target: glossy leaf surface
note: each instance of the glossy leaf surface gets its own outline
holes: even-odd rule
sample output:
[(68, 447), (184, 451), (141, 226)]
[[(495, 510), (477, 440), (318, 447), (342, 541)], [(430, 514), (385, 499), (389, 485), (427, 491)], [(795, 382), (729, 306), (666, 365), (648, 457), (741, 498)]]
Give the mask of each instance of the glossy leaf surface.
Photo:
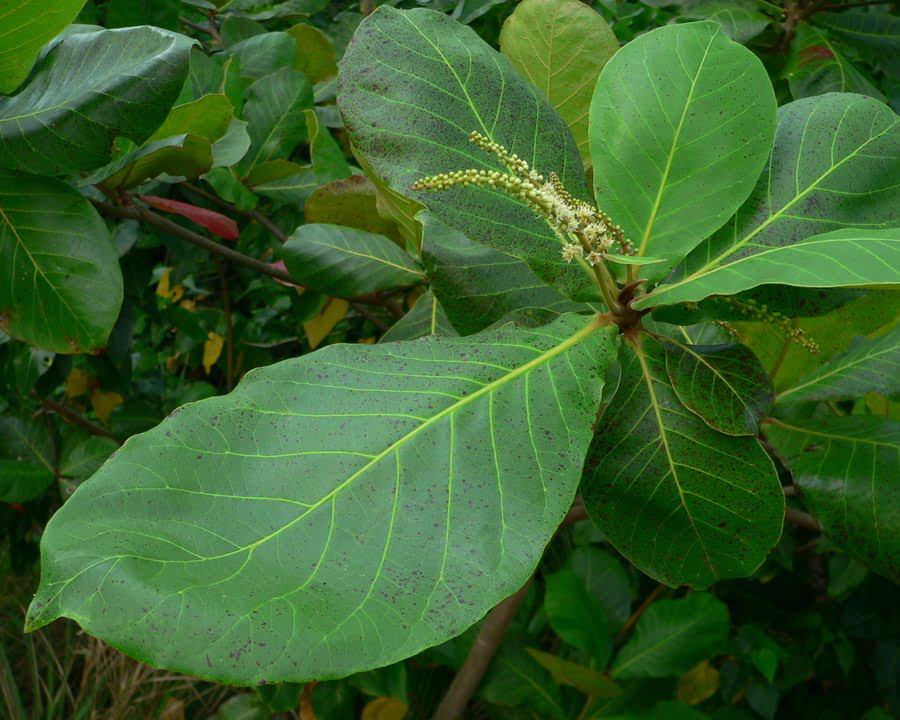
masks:
[(895, 327), (882, 336), (870, 339), (858, 338), (848, 351), (812, 373), (778, 395), (777, 402), (782, 403), (851, 399), (873, 391), (889, 397), (900, 393), (900, 327)]
[(56, 179), (0, 171), (0, 328), (11, 335), (37, 347), (62, 353), (96, 352), (103, 348), (118, 316), (123, 296), (123, 282), (116, 251), (105, 223), (84, 197), (70, 186)]
[[(232, 394), (187, 405), (157, 428), (132, 439), (54, 515), (43, 538), (42, 585), (29, 613), (29, 627), (37, 628), (62, 615), (76, 619), (88, 631), (152, 664), (237, 683), (336, 677), (394, 662), (461, 632), (526, 581), (574, 498), (600, 395), (605, 367), (613, 359), (614, 327), (569, 314), (550, 325), (531, 329), (508, 324), (474, 339), (437, 338), (372, 346), (340, 345), (251, 372)], [(230, 517), (227, 536), (217, 525)]]
[(774, 92), (764, 67), (750, 51), (729, 39), (716, 23), (690, 23), (659, 28), (628, 43), (608, 62), (601, 75), (591, 105), (590, 134), (597, 205), (617, 223), (642, 255), (664, 257), (668, 263), (649, 267), (642, 276), (658, 280), (694, 247), (722, 225), (749, 196), (771, 148), (776, 116)]
[(383, 236), (344, 226), (312, 223), (299, 226), (281, 250), (288, 270), (299, 283), (318, 291), (337, 296), (349, 297), (421, 284), (426, 280), (422, 269), (392, 241)]
[(680, 600), (660, 600), (651, 605), (637, 623), (634, 634), (618, 654), (612, 668), (612, 673), (616, 678), (661, 677), (679, 675), (687, 671), (698, 662), (725, 649), (729, 630), (728, 610), (725, 604), (709, 593), (692, 593)]
[(591, 163), (588, 134), (588, 118), (592, 94), (602, 68), (619, 48), (619, 43), (606, 21), (593, 9), (578, 0), (526, 0), (519, 4), (504, 24), (500, 37), (500, 49), (518, 71), (544, 93), (566, 122), (575, 140), (586, 167)]
[(193, 41), (181, 35), (150, 27), (124, 29), (69, 34), (51, 50), (25, 88), (14, 96), (0, 99), (0, 166), (39, 174), (52, 175), (96, 169), (110, 160), (113, 141), (119, 135), (140, 144), (151, 136), (167, 116), (183, 85), (188, 69), (189, 52)]
[(774, 395), (771, 379), (759, 360), (748, 347), (737, 343), (711, 346), (686, 344), (668, 338), (664, 343), (669, 380), (680, 401), (715, 429), (730, 435), (756, 435), (760, 421), (771, 407)]
[(339, 79), (338, 102), (353, 144), (373, 172), (395, 190), (424, 204), (442, 221), (477, 242), (526, 260), (537, 276), (575, 299), (594, 299), (598, 292), (592, 276), (581, 265), (560, 263), (560, 241), (547, 223), (519, 200), (498, 191), (466, 186), (435, 193), (411, 191), (411, 185), (425, 176), (465, 169), (504, 170), (498, 159), (479, 150), (468, 138), (476, 130), (526, 160), (539, 173), (557, 172), (572, 195), (588, 198), (581, 159), (567, 126), (540, 91), (520, 76), (505, 57), (497, 53), (471, 30), (438, 13), (427, 10), (399, 11), (383, 5), (361, 24), (345, 54)]
[(830, 417), (816, 420), (773, 421), (764, 425), (766, 436), (786, 462), (803, 493), (804, 501), (835, 543), (858, 557), (882, 574), (900, 581), (900, 471), (900, 424), (895, 420), (871, 417)]
[(581, 492), (589, 515), (612, 543), (626, 557), (646, 574), (670, 585), (704, 587), (720, 579), (747, 576), (757, 568), (780, 537), (783, 521), (784, 499), (773, 464), (755, 438), (726, 436), (717, 432), (681, 404), (668, 378), (663, 349), (655, 339), (643, 334), (621, 346), (621, 378), (614, 402), (599, 421), (585, 466)]
[[(702, 244), (667, 278), (667, 282), (637, 304), (640, 308), (669, 303), (689, 281), (703, 283), (705, 275), (750, 256), (843, 228), (859, 228), (867, 231), (895, 227), (900, 216), (900, 188), (894, 180), (900, 172), (900, 121), (891, 109), (873, 99), (853, 94), (832, 94), (796, 101), (781, 107), (774, 147), (767, 167), (750, 198), (722, 229)], [(792, 278), (807, 276), (808, 282), (819, 282), (805, 273), (807, 260), (801, 262)], [(756, 285), (735, 280), (715, 292), (728, 293), (727, 287), (752, 287)], [(878, 259), (861, 255), (860, 262), (878, 264)], [(828, 262), (826, 257), (815, 262)]]

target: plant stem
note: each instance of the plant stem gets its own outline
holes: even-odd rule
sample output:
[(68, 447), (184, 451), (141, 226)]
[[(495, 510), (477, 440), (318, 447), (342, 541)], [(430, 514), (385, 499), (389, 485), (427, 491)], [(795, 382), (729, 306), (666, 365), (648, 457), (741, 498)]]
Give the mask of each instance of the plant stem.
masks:
[(223, 298), (223, 306), (226, 322), (226, 386), (229, 392), (234, 388), (234, 381), (235, 377), (234, 368), (234, 340), (232, 307), (227, 276), (227, 266), (221, 258), (217, 258), (216, 261)]
[(617, 634), (614, 641), (617, 645), (622, 643), (639, 619), (650, 606), (654, 602), (658, 599), (667, 588), (663, 583), (659, 583), (638, 608), (632, 614)]
[(112, 432), (101, 426), (85, 418), (73, 409), (63, 404), (50, 399), (45, 399), (41, 402), (45, 410), (53, 411), (65, 420), (82, 428), (91, 434), (116, 439)]

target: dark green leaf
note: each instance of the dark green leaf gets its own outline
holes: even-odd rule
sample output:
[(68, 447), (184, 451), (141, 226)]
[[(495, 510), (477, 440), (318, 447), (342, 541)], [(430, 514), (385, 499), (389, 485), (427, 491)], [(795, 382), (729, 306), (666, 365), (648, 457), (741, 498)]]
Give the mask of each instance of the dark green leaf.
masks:
[[(900, 186), (894, 180), (900, 173), (900, 122), (892, 110), (871, 98), (848, 94), (830, 94), (789, 103), (779, 109), (778, 129), (771, 158), (753, 194), (723, 229), (699, 246), (669, 278), (668, 282), (634, 305), (645, 308), (674, 302), (685, 283), (701, 282), (705, 276), (751, 255), (794, 244), (801, 240), (833, 230), (857, 227), (867, 231), (896, 226), (900, 204)], [(806, 261), (800, 261), (787, 284), (802, 283)], [(864, 254), (859, 260), (877, 264), (877, 259)], [(732, 277), (729, 288), (747, 285)], [(724, 287), (713, 292), (731, 292)]]
[(525, 260), (538, 277), (577, 299), (594, 299), (599, 295), (592, 275), (579, 265), (567, 265), (560, 260), (561, 241), (547, 223), (519, 200), (503, 193), (475, 187), (456, 188), (440, 193), (412, 192), (411, 185), (425, 176), (469, 168), (504, 170), (498, 159), (479, 150), (469, 139), (471, 131), (479, 132), (527, 160), (539, 173), (557, 172), (573, 196), (587, 198), (581, 157), (566, 125), (542, 94), (471, 30), (438, 13), (427, 10), (399, 11), (383, 5), (361, 24), (344, 57), (339, 78), (338, 102), (355, 148), (375, 174), (384, 179), (391, 188), (424, 204), (443, 222), (475, 241)]
[(430, 290), (418, 300), (413, 308), (387, 331), (380, 339), (380, 343), (415, 339), (431, 335), (455, 336), (459, 334), (449, 321), (443, 309)]
[(764, 425), (765, 435), (785, 461), (803, 492), (804, 501), (823, 526), (825, 531), (838, 545), (860, 558), (878, 572), (898, 581), (900, 577), (900, 487), (897, 482), (900, 477), (900, 422), (874, 417), (829, 417), (813, 420), (773, 421)]
[(93, 436), (64, 447), (60, 458), (59, 471), (62, 477), (75, 480), (84, 480), (98, 470), (108, 457), (118, 449), (119, 443), (110, 437)]
[[(476, 338), (439, 338), (371, 346), (340, 345), (252, 372), (232, 394), (187, 405), (154, 430), (132, 439), (52, 517), (42, 541), (42, 586), (30, 610), (29, 628), (37, 628), (62, 615), (76, 619), (87, 631), (156, 665), (243, 684), (341, 676), (394, 662), (460, 633), (525, 582), (572, 502), (602, 389), (604, 366), (612, 361), (616, 327), (569, 314), (536, 330), (508, 324)], [(218, 525), (229, 517), (227, 537)]]
[(604, 68), (591, 105), (590, 132), (597, 204), (619, 225), (641, 255), (661, 256), (669, 262), (649, 267), (643, 276), (658, 280), (701, 241), (724, 224), (749, 196), (769, 154), (775, 129), (776, 105), (771, 83), (761, 62), (747, 49), (729, 39), (717, 24), (708, 22), (661, 27), (628, 43)]
[(58, 180), (0, 171), (0, 328), (34, 346), (62, 353), (94, 352), (103, 348), (118, 316), (123, 296), (123, 284), (117, 253), (105, 223), (84, 197), (68, 185)]
[(585, 466), (582, 493), (588, 513), (615, 547), (641, 570), (666, 584), (704, 587), (718, 580), (752, 574), (781, 536), (785, 500), (773, 465), (755, 438), (721, 435), (681, 405), (669, 381), (662, 347), (652, 337), (641, 335), (631, 342), (623, 343), (620, 353), (622, 372), (617, 395), (598, 423)]
[(596, 670), (536, 649), (528, 648), (528, 654), (550, 673), (556, 683), (573, 687), (588, 695), (599, 698), (611, 698), (620, 696), (623, 690), (606, 675)]
[(85, 0), (56, 0), (51, 8), (42, 7), (27, 0), (11, 0), (3, 4), (2, 29), (0, 36), (0, 94), (10, 94), (26, 79), (42, 47), (74, 20), (85, 3)]
[(852, 399), (873, 391), (889, 397), (900, 393), (900, 327), (895, 327), (882, 336), (870, 339), (859, 338), (849, 350), (780, 393), (776, 399), (780, 403)]
[(44, 467), (15, 460), (0, 459), (0, 502), (19, 503), (26, 502), (36, 498), (43, 494), (46, 489), (52, 485), (56, 478), (55, 474)]
[(748, 347), (737, 343), (722, 345), (689, 345), (667, 338), (664, 342), (668, 375), (673, 389), (682, 403), (697, 414), (714, 429), (730, 435), (757, 435), (760, 420), (766, 415), (773, 401), (774, 393), (771, 379), (759, 360)]
[(238, 59), (242, 79), (258, 80), (277, 71), (293, 68), (295, 63), (297, 48), (294, 38), (286, 32), (269, 32), (264, 34), (254, 36), (238, 43), (230, 48), (228, 52)]
[(376, 186), (364, 175), (352, 175), (342, 179), (334, 180), (316, 189), (308, 198), (305, 208), (306, 223), (317, 223), (338, 224), (386, 236), (398, 241), (400, 237), (396, 224), (379, 213)]
[(281, 251), (288, 270), (299, 283), (316, 291), (340, 297), (349, 297), (413, 286), (425, 282), (425, 277), (421, 268), (389, 238), (353, 228), (324, 224), (305, 224), (298, 227)]
[(295, 66), (309, 78), (312, 83), (319, 83), (337, 76), (337, 68), (334, 48), (326, 35), (319, 29), (307, 24), (297, 24), (288, 31), (295, 41), (296, 45), (296, 61)]
[(691, 593), (680, 600), (660, 600), (651, 605), (638, 621), (633, 635), (618, 654), (612, 668), (612, 675), (617, 678), (664, 677), (683, 674), (698, 662), (725, 650), (729, 631), (728, 609), (725, 604), (709, 593)]
[(744, 44), (758, 35), (773, 21), (759, 11), (759, 3), (754, 0), (691, 0), (680, 16), (686, 19), (697, 20), (712, 20), (718, 23), (727, 36), (737, 42)]
[(600, 668), (606, 667), (612, 648), (611, 638), (605, 610), (588, 590), (583, 580), (571, 570), (566, 569), (552, 574), (545, 577), (545, 592), (544, 609), (556, 634), (569, 645), (587, 651)]
[(15, 96), (0, 99), (0, 166), (40, 174), (53, 175), (95, 169), (109, 162), (114, 139), (121, 135), (139, 144), (151, 136), (167, 116), (185, 80), (192, 41), (184, 36), (150, 27), (69, 34), (51, 50), (25, 88)]
[(631, 582), (629, 576), (618, 559), (601, 549), (593, 546), (585, 546), (575, 549), (570, 558), (570, 565), (575, 574), (579, 576), (597, 601), (605, 608), (607, 617), (613, 630), (624, 624), (631, 612)]
[(900, 18), (888, 12), (863, 12), (815, 13), (814, 24), (827, 27), (832, 35), (855, 47), (862, 55), (882, 68), (889, 77), (900, 78)]
[(500, 49), (521, 74), (542, 90), (566, 122), (575, 139), (585, 167), (591, 164), (588, 134), (588, 117), (592, 94), (601, 71), (606, 63), (619, 48), (619, 43), (606, 21), (597, 12), (578, 0), (526, 0), (516, 6), (515, 11), (505, 22), (500, 37)]

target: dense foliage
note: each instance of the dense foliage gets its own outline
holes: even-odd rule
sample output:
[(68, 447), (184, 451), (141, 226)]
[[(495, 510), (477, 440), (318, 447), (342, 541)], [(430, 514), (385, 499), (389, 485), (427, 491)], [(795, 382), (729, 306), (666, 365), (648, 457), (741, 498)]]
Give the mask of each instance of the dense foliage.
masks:
[[(47, 10), (13, 0), (0, 13), (0, 565), (34, 596), (25, 619), (12, 612), (0, 654), (0, 694), (11, 717), (74, 717), (85, 694), (53, 691), (104, 666), (73, 654), (72, 622), (147, 665), (254, 690), (117, 699), (111, 683), (86, 693), (91, 701), (153, 717), (181, 716), (339, 718), (599, 718), (900, 717), (900, 428), (898, 424), (900, 268), (900, 22), (891, 4), (721, 0), (583, 3), (579, 0), (347, 3), (318, 0), (64, 0)], [(33, 648), (35, 634), (66, 658), (52, 665)]]

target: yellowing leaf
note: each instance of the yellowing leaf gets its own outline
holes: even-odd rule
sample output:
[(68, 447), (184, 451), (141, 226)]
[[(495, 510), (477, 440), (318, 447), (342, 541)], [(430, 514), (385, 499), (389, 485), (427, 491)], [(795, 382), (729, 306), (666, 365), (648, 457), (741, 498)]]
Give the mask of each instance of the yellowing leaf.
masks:
[(318, 317), (304, 323), (303, 327), (311, 349), (316, 349), (319, 345), (328, 335), (338, 322), (344, 318), (350, 306), (348, 301), (341, 299), (333, 298)]
[(209, 332), (207, 339), (204, 343), (203, 356), (203, 363), (205, 372), (208, 376), (212, 367), (217, 361), (221, 355), (224, 344), (224, 338), (213, 332)]
[(402, 720), (406, 715), (408, 708), (407, 704), (398, 698), (388, 697), (383, 697), (370, 701), (364, 708), (361, 716), (361, 720)]
[(185, 299), (180, 302), (179, 305), (190, 312), (195, 312), (197, 305), (196, 300), (192, 299)]
[(367, 338), (362, 338), (357, 341), (361, 344), (375, 344), (377, 338), (373, 337), (369, 337)]
[(80, 368), (74, 368), (70, 373), (67, 379), (66, 396), (70, 398), (78, 397), (87, 393), (90, 379)]
[(90, 401), (93, 409), (99, 419), (106, 425), (114, 408), (120, 405), (124, 402), (124, 398), (118, 393), (114, 392), (105, 392), (96, 387), (90, 395)]
[(173, 372), (177, 369), (178, 365), (178, 355), (174, 355), (168, 357), (166, 361), (166, 366), (168, 370)]
[(704, 660), (683, 674), (679, 680), (677, 696), (678, 700), (689, 705), (697, 705), (712, 696), (718, 690), (720, 675), (718, 670), (712, 666), (708, 660)]
[(185, 289), (183, 285), (179, 284), (172, 287), (170, 279), (171, 268), (167, 268), (163, 274), (157, 286), (156, 294), (160, 297), (167, 299), (174, 303), (178, 302), (185, 295)]

